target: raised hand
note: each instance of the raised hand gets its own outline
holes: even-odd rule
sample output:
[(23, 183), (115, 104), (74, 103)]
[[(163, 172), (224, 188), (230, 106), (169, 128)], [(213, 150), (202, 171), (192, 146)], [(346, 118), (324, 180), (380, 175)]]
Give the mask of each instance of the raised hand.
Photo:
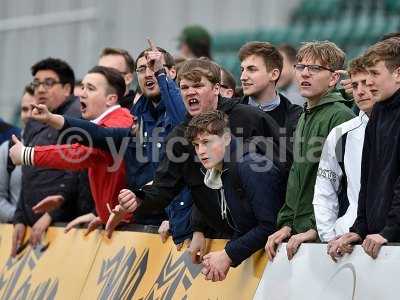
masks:
[(149, 68), (151, 68), (155, 73), (163, 68), (163, 53), (159, 51), (153, 42), (149, 39), (147, 39), (149, 46), (149, 47), (151, 50), (146, 52), (146, 56), (145, 54), (148, 64)]
[(47, 124), (51, 117), (51, 113), (48, 109), (46, 105), (42, 104), (32, 104), (33, 110), (32, 108), (31, 114), (31, 118), (37, 121), (42, 123)]

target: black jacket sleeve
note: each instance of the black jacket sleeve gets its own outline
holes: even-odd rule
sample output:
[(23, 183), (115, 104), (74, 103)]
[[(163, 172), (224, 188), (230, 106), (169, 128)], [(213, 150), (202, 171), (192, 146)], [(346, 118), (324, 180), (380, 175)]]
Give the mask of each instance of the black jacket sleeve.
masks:
[(386, 224), (380, 234), (386, 239), (390, 242), (398, 242), (400, 238), (400, 177), (398, 177), (396, 181), (394, 186), (394, 190), (392, 202), (390, 209), (388, 213)]
[(200, 212), (195, 204), (193, 204), (192, 207), (191, 220), (190, 218), (191, 225), (193, 232), (201, 232), (204, 234), (210, 230), (209, 226), (208, 225), (204, 219), (202, 213)]
[(27, 224), (27, 222), (24, 216), (25, 216), (24, 209), (24, 200), (22, 194), (22, 192), (19, 198), (16, 209), (14, 214), (13, 223), (16, 224), (20, 223), (25, 224)]
[(350, 233), (351, 232), (357, 233), (363, 240), (367, 234), (368, 230), (367, 222), (366, 217), (366, 206), (369, 170), (369, 153), (371, 145), (370, 138), (371, 140), (371, 132), (372, 130), (369, 122), (366, 129), (363, 147), (361, 169), (361, 183), (358, 202), (357, 215), (356, 219), (353, 225), (350, 229)]
[(278, 212), (283, 202), (284, 194), (284, 189), (283, 178), (280, 171), (275, 167), (271, 168), (268, 172), (258, 172), (253, 168), (254, 164), (249, 163), (239, 164), (238, 172), (244, 190), (254, 215), (257, 221), (257, 225), (243, 235), (238, 238), (228, 242), (225, 247), (226, 252), (232, 261), (232, 266), (236, 266), (256, 252), (264, 247), (268, 237), (271, 234), (276, 230), (276, 221)]

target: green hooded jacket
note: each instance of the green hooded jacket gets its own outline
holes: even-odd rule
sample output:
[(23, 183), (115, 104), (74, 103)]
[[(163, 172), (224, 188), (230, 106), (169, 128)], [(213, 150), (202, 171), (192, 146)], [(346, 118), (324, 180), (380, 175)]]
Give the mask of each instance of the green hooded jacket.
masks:
[(312, 229), (316, 229), (315, 217), (312, 203), (313, 199), (315, 182), (320, 158), (325, 139), (333, 128), (353, 118), (354, 114), (348, 106), (350, 101), (345, 100), (338, 91), (334, 90), (322, 97), (319, 103), (315, 106), (309, 109), (306, 107), (301, 115), (295, 132), (294, 149), (294, 161), (291, 168), (288, 180), (285, 203), (278, 214), (278, 228), (288, 226), (292, 228), (292, 234), (302, 233)]

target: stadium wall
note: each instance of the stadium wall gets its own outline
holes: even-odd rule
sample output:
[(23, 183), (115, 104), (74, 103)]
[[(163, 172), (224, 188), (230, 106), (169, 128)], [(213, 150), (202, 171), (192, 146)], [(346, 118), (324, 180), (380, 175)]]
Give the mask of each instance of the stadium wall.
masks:
[(35, 62), (48, 56), (59, 57), (69, 62), (76, 72), (77, 78), (81, 78), (89, 68), (96, 63), (100, 50), (106, 46), (121, 47), (129, 50), (135, 56), (146, 46), (146, 38), (151, 37), (156, 44), (176, 53), (178, 34), (186, 24), (201, 24), (213, 33), (218, 31), (251, 30), (259, 28), (271, 28), (286, 25), (290, 12), (300, 0), (251, 0), (247, 1), (235, 0), (205, 0), (201, 1), (189, 0), (172, 0), (168, 1), (146, 0), (118, 0), (114, 1), (102, 0), (85, 0), (63, 1), (41, 0), (1, 0), (0, 6), (0, 116), (9, 121), (13, 121), (23, 88), (31, 79), (29, 67)]

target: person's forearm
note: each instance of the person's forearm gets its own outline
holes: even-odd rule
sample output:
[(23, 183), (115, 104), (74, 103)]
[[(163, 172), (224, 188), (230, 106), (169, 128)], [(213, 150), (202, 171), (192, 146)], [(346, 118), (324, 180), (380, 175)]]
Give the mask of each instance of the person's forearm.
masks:
[(306, 232), (302, 233), (302, 242), (313, 242), (317, 240), (318, 234), (317, 236), (317, 231), (313, 229), (311, 229)]
[(273, 233), (275, 226), (272, 224), (260, 224), (249, 231), (237, 239), (231, 241), (227, 243), (225, 247), (225, 251), (232, 261), (232, 266), (236, 266), (249, 257), (257, 251), (263, 248), (267, 240), (269, 235)]
[(51, 114), (49, 118), (46, 123), (47, 125), (52, 127), (58, 130), (62, 129), (64, 126), (64, 117), (61, 115), (55, 114)]

